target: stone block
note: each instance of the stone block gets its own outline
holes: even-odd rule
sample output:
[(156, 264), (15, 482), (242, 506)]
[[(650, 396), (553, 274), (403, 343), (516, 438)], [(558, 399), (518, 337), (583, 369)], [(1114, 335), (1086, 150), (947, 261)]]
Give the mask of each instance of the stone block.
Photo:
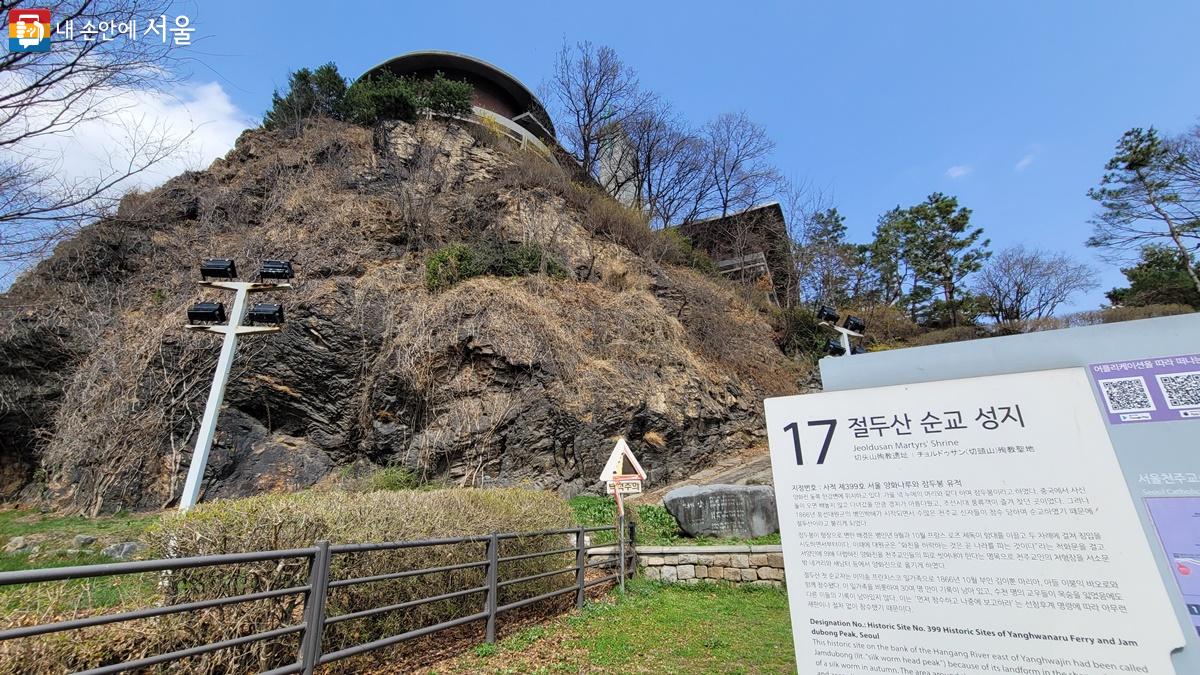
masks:
[(648, 580), (656, 581), (660, 579), (661, 571), (661, 567), (646, 567), (641, 570), (642, 577)]
[(733, 581), (736, 582), (741, 580), (741, 570), (737, 568), (729, 567), (724, 568), (724, 578), (729, 581)]
[(717, 566), (710, 566), (707, 570), (707, 578), (718, 580), (724, 579), (725, 567)]
[(661, 581), (666, 582), (675, 582), (678, 578), (677, 568), (673, 566), (664, 566), (660, 568)]
[(708, 575), (708, 567), (704, 565), (694, 565), (695, 576), (698, 578), (706, 578)]
[(678, 564), (697, 564), (699, 556), (696, 554), (682, 554), (678, 556)]
[(730, 566), (740, 568), (745, 568), (749, 567), (749, 556), (744, 554), (733, 554), (729, 556), (730, 558)]
[(697, 556), (696, 564), (709, 565), (715, 564), (714, 557), (713, 555), (701, 554)]
[[(663, 556), (645, 556), (643, 559), (645, 564), (649, 566), (661, 566), (666, 563)], [(617, 557), (619, 558), (619, 554)]]
[(767, 554), (751, 554), (749, 557), (749, 565), (753, 567), (768, 566), (769, 564)]
[(741, 581), (745, 582), (749, 582), (754, 581), (758, 579), (757, 570), (750, 568), (740, 569), (741, 577)]
[(693, 578), (692, 578), (685, 580), (684, 584), (685, 583), (692, 584), (700, 583), (701, 579)]
[(767, 554), (768, 558), (767, 563), (768, 566), (784, 569), (784, 557), (782, 553), (774, 553), (772, 554)]
[(713, 556), (713, 560), (712, 564), (718, 566), (729, 566), (730, 562), (730, 558), (729, 554), (718, 554)]
[(783, 580), (785, 576), (783, 569), (772, 567), (760, 567), (757, 571), (758, 577), (762, 579), (775, 580)]
[(773, 487), (758, 485), (719, 485), (685, 486), (671, 491), (664, 496), (663, 504), (679, 523), (681, 529), (690, 536), (706, 536), (748, 538), (771, 534), (778, 531), (778, 520)]
[(753, 586), (764, 587), (768, 587), (772, 586), (772, 582), (768, 580), (764, 580), (760, 579), (760, 580), (751, 581), (749, 585)]
[(682, 564), (677, 567), (677, 575), (679, 580), (688, 580), (696, 577), (695, 566), (690, 564)]

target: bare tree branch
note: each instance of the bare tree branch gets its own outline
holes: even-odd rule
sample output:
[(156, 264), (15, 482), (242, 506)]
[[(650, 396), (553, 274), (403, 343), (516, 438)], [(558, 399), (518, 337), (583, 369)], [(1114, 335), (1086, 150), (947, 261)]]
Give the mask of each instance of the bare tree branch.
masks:
[[(50, 52), (9, 52), (0, 57), (0, 262), (22, 262), (39, 257), (81, 225), (111, 209), (126, 182), (173, 155), (182, 146), (191, 130), (181, 135), (163, 124), (133, 115), (131, 110), (137, 93), (160, 90), (176, 81), (179, 62), (170, 38), (143, 34), (145, 23), (168, 12), (170, 0), (69, 0), (48, 4), (55, 27)], [(113, 139), (101, 170), (90, 176), (71, 178), (65, 169), (75, 158), (65, 148), (73, 132), (85, 123), (104, 121)], [(133, 24), (136, 39), (125, 34), (108, 40), (79, 34), (84, 24)], [(19, 3), (0, 2), (0, 14), (5, 15)], [(75, 34), (68, 40), (66, 26), (71, 25)]]

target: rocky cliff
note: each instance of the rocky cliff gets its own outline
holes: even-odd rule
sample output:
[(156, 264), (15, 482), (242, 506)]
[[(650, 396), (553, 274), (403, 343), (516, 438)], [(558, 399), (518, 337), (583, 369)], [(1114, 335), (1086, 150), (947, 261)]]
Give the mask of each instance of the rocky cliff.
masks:
[[(427, 479), (467, 485), (530, 484), (572, 493), (591, 489), (617, 434), (627, 436), (655, 483), (674, 479), (762, 441), (761, 399), (794, 391), (801, 373), (774, 345), (766, 316), (749, 293), (694, 270), (669, 264), (651, 250), (628, 249), (570, 195), (579, 190), (554, 164), (506, 147), (484, 130), (432, 122), (364, 128), (323, 121), (294, 134), (247, 131), (228, 155), (204, 171), (184, 174), (148, 193), (127, 196), (116, 214), (87, 228), (18, 280), (0, 301), (0, 497), (48, 500), (60, 507), (91, 512), (167, 506), (178, 497), (211, 378), (219, 337), (182, 331), (184, 308), (213, 294), (195, 285), (200, 257), (237, 258), (244, 279), (261, 258), (292, 259), (299, 273), (295, 289), (271, 299), (284, 303), (289, 319), (281, 334), (241, 340), (204, 488), (205, 499), (308, 486), (347, 465), (405, 465)], [(477, 277), (434, 293), (425, 287), (425, 260), (437, 246), (480, 239), (537, 244), (563, 262), (567, 276)]]

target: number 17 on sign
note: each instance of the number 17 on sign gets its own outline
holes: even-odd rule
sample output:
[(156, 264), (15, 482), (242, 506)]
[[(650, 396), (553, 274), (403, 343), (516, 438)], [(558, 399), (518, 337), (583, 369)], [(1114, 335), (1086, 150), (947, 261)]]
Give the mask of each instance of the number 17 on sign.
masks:
[[(825, 419), (807, 421), (807, 427), (827, 426), (816, 464), (824, 464), (837, 424), (837, 419)], [(783, 427), (784, 431), (791, 432), (797, 465), (804, 465), (800, 434), (800, 427), (798, 422), (793, 422)]]

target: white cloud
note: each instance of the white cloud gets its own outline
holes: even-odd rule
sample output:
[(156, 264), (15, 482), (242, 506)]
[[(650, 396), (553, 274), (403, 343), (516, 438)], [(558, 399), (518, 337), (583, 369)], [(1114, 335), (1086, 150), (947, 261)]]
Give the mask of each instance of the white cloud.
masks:
[(68, 131), (38, 138), (18, 149), (21, 154), (43, 159), (45, 163), (57, 165), (55, 171), (64, 180), (94, 180), (113, 173), (115, 167), (130, 162), (136, 142), (148, 140), (174, 147), (169, 155), (140, 174), (131, 177), (117, 187), (121, 190), (153, 187), (184, 171), (204, 168), (231, 148), (238, 135), (254, 122), (233, 104), (218, 82), (185, 84), (170, 91), (127, 90), (115, 92), (104, 104), (108, 114), (80, 123)]
[(957, 165), (949, 167), (945, 172), (948, 177), (955, 179), (965, 176), (973, 171), (973, 167), (969, 165)]
[(1025, 154), (1014, 166), (1014, 170), (1019, 172), (1024, 170), (1035, 162), (1037, 155), (1037, 151), (1033, 150)]

